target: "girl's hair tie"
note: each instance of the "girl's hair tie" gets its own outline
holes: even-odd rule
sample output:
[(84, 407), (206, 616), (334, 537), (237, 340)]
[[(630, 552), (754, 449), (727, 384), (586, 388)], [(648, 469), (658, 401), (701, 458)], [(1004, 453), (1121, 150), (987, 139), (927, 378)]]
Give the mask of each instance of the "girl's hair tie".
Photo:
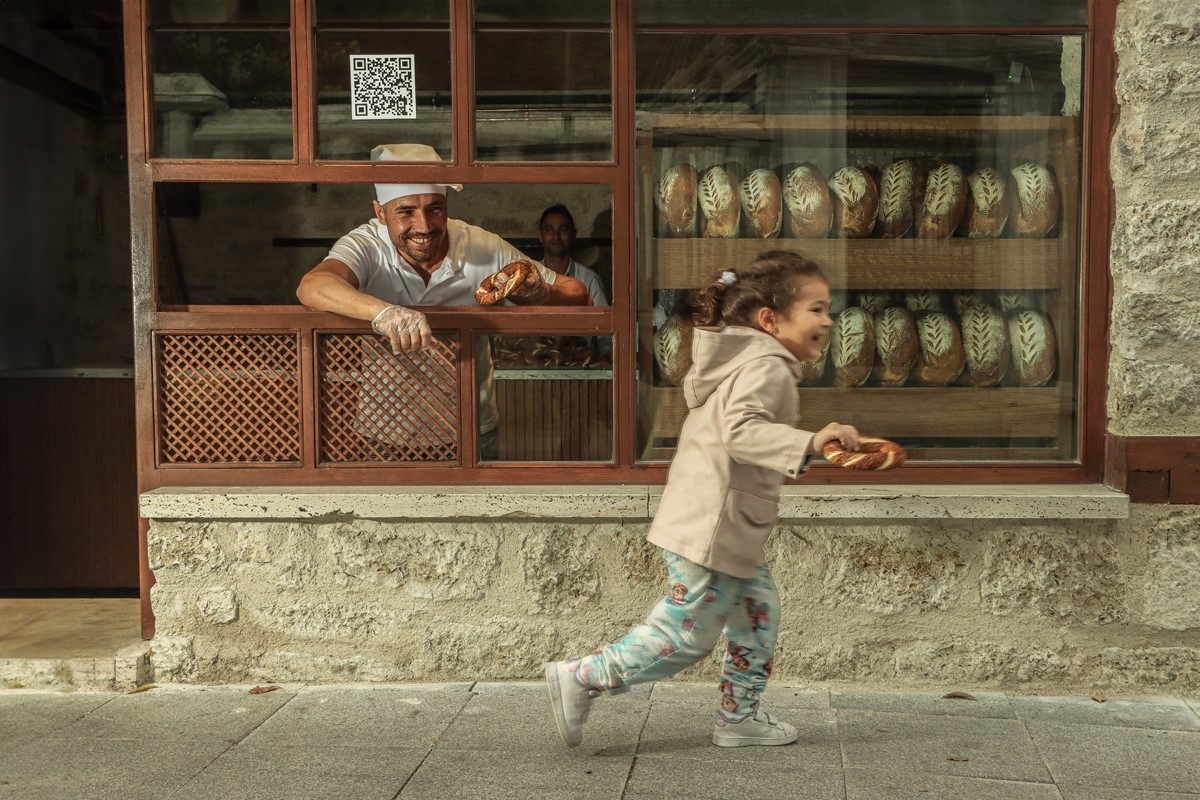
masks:
[(718, 280), (722, 284), (729, 286), (733, 284), (737, 281), (737, 274), (731, 270), (727, 270), (722, 272)]

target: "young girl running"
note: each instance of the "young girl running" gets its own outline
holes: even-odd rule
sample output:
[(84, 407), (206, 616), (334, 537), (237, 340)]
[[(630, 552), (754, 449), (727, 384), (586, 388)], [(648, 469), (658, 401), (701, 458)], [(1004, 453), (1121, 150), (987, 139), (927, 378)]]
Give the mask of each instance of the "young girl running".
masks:
[(825, 443), (837, 438), (847, 450), (858, 449), (859, 433), (851, 426), (831, 423), (815, 433), (796, 428), (798, 363), (818, 358), (831, 325), (829, 286), (818, 266), (794, 251), (774, 250), (759, 254), (746, 269), (724, 272), (700, 293), (692, 348), (693, 366), (682, 382), (689, 409), (659, 508), (647, 539), (661, 548), (668, 572), (668, 595), (654, 607), (643, 624), (589, 656), (546, 664), (545, 675), (559, 732), (568, 746), (578, 746), (592, 701), (602, 693), (621, 693), (633, 684), (667, 678), (709, 655), (723, 631), (728, 641), (720, 685), (720, 701), (712, 741), (717, 746), (784, 745), (797, 740), (797, 730), (758, 707), (770, 673), (778, 633), (779, 594), (764, 560), (764, 545), (776, 522), (781, 481), (804, 472), (807, 455), (818, 453)]

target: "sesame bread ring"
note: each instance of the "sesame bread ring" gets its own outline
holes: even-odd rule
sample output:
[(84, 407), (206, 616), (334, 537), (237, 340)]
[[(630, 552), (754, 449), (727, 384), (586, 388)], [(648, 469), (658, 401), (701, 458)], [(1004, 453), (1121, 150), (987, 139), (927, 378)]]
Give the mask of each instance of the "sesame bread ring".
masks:
[(825, 459), (830, 463), (847, 469), (864, 470), (885, 470), (900, 466), (905, 461), (907, 454), (904, 448), (898, 444), (883, 438), (862, 436), (859, 440), (860, 449), (855, 451), (846, 451), (839, 440), (835, 439), (825, 444), (822, 449)]
[(475, 293), (475, 299), (481, 305), (493, 305), (507, 297), (525, 282), (534, 268), (532, 263), (526, 260), (518, 260), (507, 265), (500, 270), (484, 279)]

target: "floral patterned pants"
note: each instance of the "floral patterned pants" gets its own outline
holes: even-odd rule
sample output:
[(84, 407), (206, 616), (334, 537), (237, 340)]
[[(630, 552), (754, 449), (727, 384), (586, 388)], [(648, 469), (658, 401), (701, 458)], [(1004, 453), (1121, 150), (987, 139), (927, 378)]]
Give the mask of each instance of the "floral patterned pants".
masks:
[(711, 653), (723, 631), (728, 641), (720, 685), (722, 718), (734, 722), (753, 712), (770, 676), (778, 631), (779, 593), (769, 570), (763, 564), (753, 578), (738, 578), (709, 569), (668, 551), (661, 551), (668, 569), (668, 595), (651, 610), (645, 621), (618, 642), (600, 647), (594, 654), (580, 659), (575, 671), (580, 682), (592, 688), (619, 693), (634, 684), (664, 679), (702, 660)]

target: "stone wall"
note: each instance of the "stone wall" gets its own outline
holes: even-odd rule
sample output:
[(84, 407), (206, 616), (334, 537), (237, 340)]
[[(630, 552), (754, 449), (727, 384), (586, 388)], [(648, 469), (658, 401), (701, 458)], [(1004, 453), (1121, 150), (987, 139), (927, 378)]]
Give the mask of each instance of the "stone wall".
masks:
[[(150, 531), (150, 564), (159, 582), (152, 594), (158, 629), (152, 662), (159, 681), (402, 681), (536, 678), (544, 660), (585, 653), (639, 622), (664, 589), (665, 574), (656, 551), (644, 541), (646, 522), (581, 523), (480, 521), (408, 522), (357, 519), (338, 522), (153, 522)], [(940, 520), (882, 524), (823, 521), (780, 525), (768, 553), (784, 600), (776, 673), (781, 681), (917, 687), (970, 686), (1035, 691), (1158, 690), (1200, 695), (1200, 563), (1200, 510), (1138, 505), (1129, 520), (988, 521)], [(685, 673), (681, 679), (711, 680), (716, 673), (716, 658)]]
[(1111, 432), (1122, 435), (1200, 435), (1200, 251), (1200, 97), (1200, 3), (1153, 0), (1124, 0), (1118, 5), (1115, 44), (1119, 62), (1116, 91), (1121, 117), (1113, 142), (1111, 169), (1116, 198), (1116, 214), (1111, 253), (1111, 266), (1114, 288), (1108, 402)]

